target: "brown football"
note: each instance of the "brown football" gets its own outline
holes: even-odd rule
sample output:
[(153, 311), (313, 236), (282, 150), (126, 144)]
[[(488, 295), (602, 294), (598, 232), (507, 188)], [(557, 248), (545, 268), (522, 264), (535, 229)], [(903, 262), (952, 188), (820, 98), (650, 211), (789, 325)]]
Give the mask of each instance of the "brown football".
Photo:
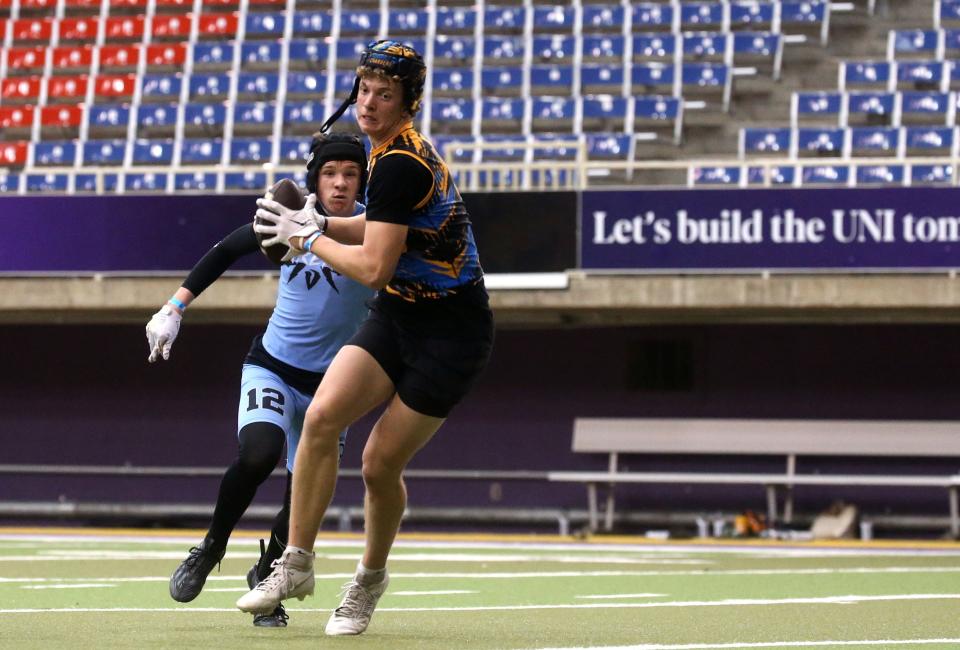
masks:
[[(269, 190), (275, 201), (288, 208), (299, 209), (305, 205), (306, 196), (296, 182), (287, 177), (276, 182)], [(280, 265), (282, 259), (289, 249), (287, 245), (279, 243), (266, 247), (261, 244), (264, 238), (270, 239), (271, 235), (263, 235), (257, 232), (256, 236), (262, 252), (273, 263)], [(265, 222), (257, 215), (254, 222), (259, 223)]]

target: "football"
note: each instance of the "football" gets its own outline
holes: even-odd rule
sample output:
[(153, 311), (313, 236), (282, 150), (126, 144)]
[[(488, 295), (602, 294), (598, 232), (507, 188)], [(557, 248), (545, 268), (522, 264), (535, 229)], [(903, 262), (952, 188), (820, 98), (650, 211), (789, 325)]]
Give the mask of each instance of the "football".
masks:
[[(275, 201), (288, 208), (295, 209), (300, 209), (305, 205), (306, 196), (296, 182), (287, 177), (276, 182), (269, 190)], [(263, 254), (273, 263), (280, 265), (282, 259), (289, 249), (287, 245), (279, 243), (266, 247), (262, 243), (265, 238), (269, 239), (272, 236), (256, 233), (258, 243)], [(265, 221), (258, 216), (254, 218), (256, 223), (261, 223)]]

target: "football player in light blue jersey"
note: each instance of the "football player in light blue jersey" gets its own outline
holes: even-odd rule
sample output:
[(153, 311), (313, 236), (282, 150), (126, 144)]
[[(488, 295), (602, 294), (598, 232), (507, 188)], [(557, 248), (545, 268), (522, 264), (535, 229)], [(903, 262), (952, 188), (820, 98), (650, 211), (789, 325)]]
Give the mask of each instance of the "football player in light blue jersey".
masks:
[[(261, 558), (246, 577), (251, 588), (270, 573), (272, 562), (280, 557), (287, 543), (292, 471), (305, 411), (336, 352), (355, 332), (368, 311), (367, 303), (373, 296), (373, 290), (337, 272), (314, 255), (290, 253), (281, 267), (277, 301), (265, 331), (254, 339), (243, 366), (237, 423), (239, 454), (222, 479), (211, 525), (203, 541), (192, 549), (172, 575), (169, 587), (172, 598), (187, 603), (198, 596), (210, 571), (221, 561), (230, 535), (258, 489), (276, 467), (286, 444), (287, 487), (283, 506), (275, 518), (268, 546), (261, 541)], [(308, 206), (315, 205), (315, 220), (322, 229), (326, 215), (348, 217), (362, 213), (365, 207), (357, 200), (363, 196), (367, 173), (366, 151), (359, 137), (342, 134), (316, 134), (307, 167)], [(146, 329), (151, 363), (159, 358), (168, 359), (185, 308), (238, 259), (275, 243), (273, 239), (258, 243), (252, 222), (237, 229), (217, 244), (200, 260), (173, 296), (149, 322)], [(286, 627), (288, 617), (282, 605), (271, 612), (256, 616), (253, 624), (263, 627)], [(340, 433), (341, 456), (347, 430)]]

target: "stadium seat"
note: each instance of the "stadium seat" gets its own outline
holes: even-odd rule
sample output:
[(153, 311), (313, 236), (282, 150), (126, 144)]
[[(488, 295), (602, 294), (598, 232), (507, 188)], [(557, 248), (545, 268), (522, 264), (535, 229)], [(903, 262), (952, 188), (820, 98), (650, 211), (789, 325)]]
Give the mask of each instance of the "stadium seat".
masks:
[(4, 105), (15, 104), (36, 104), (39, 100), (43, 78), (38, 76), (31, 76), (27, 77), (12, 77), (0, 80), (0, 104)]
[(75, 179), (75, 191), (80, 192), (96, 192), (101, 191), (105, 193), (114, 193), (118, 186), (118, 174), (114, 173), (106, 173), (101, 176), (99, 181), (103, 187), (98, 188), (98, 176), (95, 174), (78, 174)]
[(174, 143), (172, 139), (159, 140), (137, 139), (133, 141), (132, 158), (132, 163), (136, 165), (170, 165), (173, 159)]
[(199, 15), (197, 26), (197, 39), (209, 39), (220, 40), (231, 39), (235, 37), (238, 31), (239, 23), (239, 13), (233, 13), (225, 14), (221, 13), (208, 13)]
[(840, 92), (826, 91), (800, 91), (792, 93), (791, 100), (791, 126), (797, 126), (802, 123), (809, 123), (843, 125), (846, 121), (846, 95)]
[[(535, 132), (554, 132), (563, 131), (572, 133), (577, 111), (577, 98), (558, 96), (551, 97), (533, 96), (531, 100), (531, 130)], [(510, 110), (519, 110), (519, 104), (518, 107)]]
[(628, 100), (622, 96), (602, 95), (584, 97), (582, 101), (582, 127), (585, 132), (606, 132), (629, 131), (631, 127), (627, 122), (627, 110)]
[(565, 134), (557, 134), (543, 133), (537, 135), (535, 141), (536, 145), (532, 150), (532, 161), (547, 161), (551, 160), (568, 161), (577, 160), (579, 145), (582, 140), (582, 136), (572, 136)]
[(461, 145), (467, 144), (471, 144), (475, 141), (473, 137), (467, 134), (451, 135), (436, 134), (431, 136), (430, 139), (434, 146), (443, 158), (448, 162), (467, 163), (473, 162), (475, 151), (479, 157), (479, 151)]
[(169, 175), (165, 173), (160, 173), (148, 172), (146, 173), (127, 173), (124, 177), (123, 185), (126, 192), (161, 192), (166, 190), (168, 182)]
[[(9, 21), (9, 43), (14, 46), (33, 45), (50, 45), (55, 19), (51, 18), (40, 18), (36, 19), (29, 18)], [(93, 26), (92, 35), (87, 35), (88, 40), (96, 36), (96, 19), (90, 22)], [(65, 29), (68, 19), (64, 19), (60, 26), (61, 30)], [(60, 40), (64, 40), (62, 33)]]
[(129, 42), (141, 42), (145, 33), (146, 19), (144, 15), (138, 15), (136, 16), (129, 16), (107, 17), (103, 23), (104, 42), (111, 44)]
[(772, 30), (774, 26), (775, 11), (777, 7), (777, 2), (762, 0), (735, 0), (730, 3), (730, 29), (735, 30), (739, 29), (760, 30)]
[(484, 66), (481, 72), (481, 96), (496, 94), (502, 96), (518, 96), (522, 93), (523, 85), (523, 70), (519, 67), (490, 67)]
[(90, 77), (86, 75), (79, 75), (77, 76), (51, 77), (47, 80), (47, 102), (52, 104), (55, 103), (82, 103), (86, 97), (90, 81)]
[(223, 43), (209, 42), (207, 43), (197, 43), (193, 45), (193, 72), (224, 72), (232, 68), (236, 44), (232, 43)]
[(137, 74), (109, 74), (111, 75), (97, 75), (94, 86), (94, 93), (95, 101), (105, 100), (108, 101), (117, 101), (130, 100), (136, 92), (137, 78)]
[(904, 128), (904, 148), (907, 155), (913, 154), (920, 155), (956, 155), (957, 141), (956, 127), (910, 126)]
[(634, 64), (631, 72), (632, 94), (679, 94), (678, 78), (674, 64), (654, 63)]
[(960, 29), (945, 29), (943, 32), (943, 56), (938, 58), (945, 58), (956, 59), (960, 53)]
[(151, 37), (153, 41), (160, 41), (173, 40), (182, 42), (187, 40), (191, 34), (192, 17), (187, 14), (182, 15), (178, 14), (157, 14), (153, 19), (151, 26)]
[(343, 98), (351, 93), (356, 79), (355, 69), (348, 69), (346, 70), (338, 70), (334, 77), (334, 92), (336, 97)]
[(575, 46), (575, 40), (573, 36), (552, 35), (550, 36), (534, 36), (532, 44), (532, 55), (534, 63), (561, 63), (568, 64), (572, 63)]
[(594, 133), (585, 133), (587, 156), (590, 160), (604, 161), (624, 161), (632, 158), (632, 139), (630, 135), (622, 133)]
[(721, 111), (728, 111), (732, 90), (732, 74), (730, 66), (717, 63), (692, 63), (684, 62), (681, 66), (681, 81), (682, 93), (685, 98), (698, 97), (710, 98), (718, 103)]
[(28, 192), (66, 192), (68, 188), (69, 178), (68, 174), (26, 174), (26, 186)]
[(321, 39), (297, 39), (291, 41), (289, 47), (289, 70), (299, 70), (326, 71), (329, 52), (329, 45)]
[(267, 97), (271, 98), (276, 97), (279, 87), (279, 79), (277, 74), (269, 72), (243, 72), (237, 75), (237, 86), (236, 91), (238, 100), (248, 100), (261, 99)]
[(736, 65), (750, 65), (758, 67), (763, 74), (767, 74), (774, 80), (779, 80), (782, 68), (783, 46), (783, 37), (779, 34), (760, 32), (734, 32), (732, 36), (733, 60)]
[(272, 140), (268, 138), (254, 138), (245, 137), (232, 139), (230, 153), (230, 163), (241, 165), (258, 165), (270, 162), (273, 148)]
[(188, 57), (188, 47), (186, 43), (168, 43), (166, 44), (156, 44), (146, 46), (145, 57), (146, 69), (149, 71), (160, 71), (164, 70), (175, 71), (182, 69)]
[(223, 141), (219, 139), (202, 138), (204, 139), (184, 139), (182, 142), (181, 159), (181, 163), (187, 165), (215, 165), (220, 163), (222, 159), (223, 147)]
[(493, 34), (496, 33), (519, 33), (523, 31), (526, 17), (526, 10), (522, 7), (513, 7), (491, 6), (487, 5), (484, 10), (484, 32)]
[(297, 11), (294, 15), (293, 34), (295, 38), (309, 37), (325, 37), (330, 35), (332, 28), (332, 18), (331, 14), (325, 11)]
[(724, 3), (720, 1), (699, 1), (697, 2), (684, 2), (679, 5), (679, 10), (680, 29), (686, 31), (711, 30), (724, 30)]
[(902, 131), (899, 127), (850, 127), (848, 141), (848, 154), (854, 156), (882, 157), (899, 155), (901, 149)]
[(77, 148), (76, 142), (72, 141), (49, 141), (45, 142), (38, 142), (33, 144), (33, 165), (38, 166), (73, 166), (76, 160)]
[(563, 34), (572, 34), (575, 21), (575, 7), (558, 5), (550, 6), (541, 6), (533, 5), (533, 33), (538, 34), (552, 33)]
[(443, 97), (468, 97), (472, 94), (474, 79), (473, 69), (469, 68), (435, 68), (432, 72), (432, 91), (434, 96)]
[(471, 132), (474, 115), (474, 101), (466, 99), (451, 98), (447, 99), (436, 99), (431, 102), (431, 132), (444, 133), (456, 133)]
[(269, 42), (263, 41), (254, 41), (241, 44), (241, 70), (246, 72), (255, 71), (263, 72), (268, 71), (276, 73), (280, 65), (282, 50), (280, 42), (276, 41)]
[(956, 109), (956, 97), (953, 93), (905, 91), (898, 94), (900, 102), (899, 107), (900, 123), (907, 124), (934, 124), (953, 125), (955, 121)]
[(502, 98), (486, 97), (480, 100), (481, 122), (484, 135), (492, 133), (517, 132), (521, 130), (524, 117), (525, 103), (523, 99), (515, 98)]
[(126, 105), (96, 104), (89, 107), (87, 117), (89, 136), (93, 138), (119, 138), (127, 135), (131, 114), (131, 108)]
[(669, 33), (643, 33), (633, 35), (632, 42), (633, 62), (659, 61), (670, 63), (675, 61), (680, 50), (679, 36)]
[(918, 90), (935, 90), (946, 91), (950, 83), (950, 66), (944, 61), (937, 61), (927, 60), (925, 61), (901, 61), (896, 64), (896, 80), (897, 88), (903, 90), (912, 88)]
[(884, 165), (865, 165), (857, 167), (856, 172), (856, 185), (901, 185), (905, 177), (903, 166), (896, 164)]
[(703, 32), (686, 32), (681, 37), (681, 50), (684, 61), (702, 61), (723, 63), (732, 61), (733, 51), (733, 39), (731, 33)]
[(523, 162), (526, 158), (527, 149), (523, 146), (527, 140), (525, 136), (519, 135), (489, 134), (480, 138), (485, 145), (493, 145), (492, 147), (486, 146), (480, 150), (480, 162)]
[(65, 0), (63, 4), (64, 8), (64, 15), (70, 17), (84, 15), (99, 15), (102, 5), (101, 0)]
[[(193, 9), (193, 0), (156, 0), (155, 9), (157, 14), (163, 15), (178, 14), (185, 14)], [(97, 1), (95, 0), (68, 0), (66, 1), (82, 2)]]
[[(474, 40), (470, 38), (442, 35), (437, 35), (434, 41), (434, 65), (439, 66), (470, 66), (474, 60), (476, 48)], [(484, 46), (488, 39), (484, 38)]]
[(491, 65), (519, 64), (523, 62), (526, 45), (521, 37), (502, 36), (498, 36), (489, 37), (485, 36), (483, 40), (483, 49), (484, 65)]
[(191, 136), (203, 135), (211, 137), (222, 137), (226, 120), (226, 106), (221, 103), (187, 103), (184, 109), (184, 134)]
[(231, 190), (251, 190), (259, 192), (263, 191), (267, 187), (266, 174), (263, 172), (229, 172), (224, 174), (224, 189)]
[(264, 102), (252, 102), (250, 103), (237, 103), (234, 107), (234, 119), (233, 130), (234, 134), (255, 135), (272, 135), (276, 109), (275, 104)]
[(189, 97), (191, 101), (220, 101), (227, 98), (230, 86), (230, 79), (229, 74), (196, 74), (191, 77), (189, 81)]
[(17, 168), (21, 167), (27, 162), (29, 142), (25, 141), (0, 141), (0, 166), (4, 167)]
[(474, 30), (476, 26), (477, 14), (475, 9), (471, 8), (442, 7), (438, 6), (436, 12), (436, 28), (437, 34), (447, 35), (468, 34), (473, 34)]
[(796, 131), (796, 155), (801, 156), (842, 156), (845, 152), (845, 138), (846, 130), (841, 127), (798, 127)]
[[(17, 75), (39, 74), (43, 72), (48, 54), (48, 48), (41, 46), (24, 46), (0, 49), (0, 53), (5, 59), (4, 68), (8, 76)], [(88, 61), (85, 68), (89, 69), (90, 62)]]
[(148, 74), (143, 76), (141, 83), (141, 90), (140, 97), (142, 102), (173, 101), (179, 101), (183, 82), (182, 76), (178, 74)]
[(95, 48), (91, 46), (61, 46), (48, 49), (47, 54), (51, 59), (51, 73), (55, 75), (66, 75), (89, 74), (93, 61)]
[(582, 17), (582, 29), (584, 33), (607, 32), (620, 32), (624, 25), (626, 16), (624, 8), (620, 5), (608, 4), (601, 5), (584, 5)]
[(899, 29), (888, 32), (887, 53), (887, 59), (891, 61), (916, 58), (931, 60), (943, 60), (945, 48), (944, 31), (935, 29)]
[(423, 9), (407, 8), (390, 8), (388, 15), (388, 33), (396, 35), (407, 35), (411, 34), (422, 35), (426, 33), (429, 19), (429, 15), (427, 11)]
[(689, 167), (688, 185), (697, 186), (735, 186), (739, 185), (743, 176), (743, 170), (737, 166), (698, 166)]
[(839, 67), (838, 90), (855, 89), (878, 89), (892, 92), (895, 88), (896, 79), (893, 72), (894, 63), (885, 61), (843, 61)]
[(284, 134), (291, 135), (297, 134), (306, 135), (313, 133), (324, 119), (323, 106), (312, 101), (302, 102), (295, 102), (287, 101), (283, 106)]
[(624, 68), (622, 64), (586, 64), (581, 67), (581, 88), (583, 94), (623, 94), (624, 88)]
[(162, 137), (172, 137), (175, 133), (179, 104), (146, 104), (136, 107), (137, 136), (141, 138)]
[(934, 27), (937, 28), (960, 24), (960, 0), (934, 0)]
[(31, 132), (35, 118), (36, 109), (33, 105), (28, 104), (24, 105), (0, 106), (0, 132), (4, 137), (15, 136), (29, 136)]
[(279, 160), (281, 164), (296, 164), (305, 162), (310, 153), (310, 139), (301, 137), (284, 137), (280, 139), (279, 148)]
[(217, 183), (217, 175), (214, 173), (195, 172), (197, 173), (176, 173), (174, 179), (174, 188), (179, 191), (211, 191), (216, 189)]
[(245, 29), (244, 33), (246, 39), (275, 39), (280, 38), (284, 35), (285, 18), (284, 14), (279, 12), (275, 13), (248, 13), (244, 23)]
[(846, 95), (846, 124), (855, 125), (897, 125), (896, 104), (896, 93), (871, 91), (869, 92), (852, 92)]
[(336, 43), (335, 47), (337, 68), (342, 70), (355, 68), (360, 55), (364, 50), (369, 40), (365, 38), (351, 38), (341, 37)]
[(139, 65), (140, 53), (140, 47), (133, 45), (105, 45), (98, 48), (99, 60), (99, 71), (111, 73), (135, 71)]
[(801, 0), (799, 1), (786, 1), (780, 2), (780, 22), (782, 32), (786, 34), (808, 34), (817, 36), (822, 45), (827, 45), (829, 33), (830, 3), (826, 0)]
[(738, 150), (741, 158), (749, 155), (760, 154), (764, 155), (779, 154), (787, 155), (792, 153), (793, 130), (788, 127), (747, 127), (740, 130)]
[(911, 166), (911, 185), (942, 185), (953, 186), (954, 166), (950, 164), (916, 164)]
[(574, 73), (573, 66), (555, 65), (533, 65), (530, 69), (530, 94), (534, 97), (538, 95), (563, 96), (571, 96), (573, 92), (573, 81)]
[(592, 63), (622, 64), (625, 51), (625, 38), (620, 35), (583, 35), (582, 40), (582, 58), (585, 63)]
[(634, 32), (647, 31), (679, 31), (680, 26), (679, 17), (679, 12), (674, 4), (664, 4), (653, 2), (643, 2), (635, 4), (631, 3), (631, 22)]
[[(0, 172), (0, 192), (11, 193), (18, 191), (20, 183), (21, 175), (14, 173)], [(2, 151), (2, 147), (0, 147), (0, 151)]]
[(340, 17), (340, 31), (341, 35), (349, 37), (360, 35), (364, 35), (368, 37), (373, 37), (379, 33), (381, 19), (379, 10), (373, 10), (369, 11), (361, 10), (342, 10)]
[(801, 185), (817, 185), (848, 186), (850, 179), (850, 167), (847, 165), (815, 165), (803, 167), (801, 171)]
[(316, 101), (319, 98), (323, 97), (326, 91), (326, 75), (318, 72), (293, 72), (288, 75), (287, 82), (287, 99), (311, 99)]
[(682, 138), (683, 112), (683, 103), (680, 98), (659, 96), (636, 96), (633, 100), (633, 131), (641, 130), (658, 132), (664, 131), (673, 143), (679, 145)]
[(117, 139), (112, 140), (91, 140), (83, 143), (83, 164), (87, 166), (117, 166), (123, 164), (127, 145), (127, 140)]
[(110, 15), (137, 15), (141, 16), (146, 14), (148, 1), (146, 0), (108, 0)]

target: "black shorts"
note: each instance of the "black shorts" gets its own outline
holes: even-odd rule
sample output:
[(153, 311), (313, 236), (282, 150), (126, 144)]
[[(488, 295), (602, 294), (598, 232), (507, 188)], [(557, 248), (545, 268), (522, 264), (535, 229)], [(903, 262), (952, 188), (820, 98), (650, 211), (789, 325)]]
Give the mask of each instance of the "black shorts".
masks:
[(415, 303), (407, 307), (379, 298), (372, 303), (370, 315), (347, 344), (358, 346), (371, 354), (391, 379), (401, 400), (413, 410), (432, 417), (445, 418), (469, 391), (487, 364), (493, 345), (493, 320), (491, 312), (485, 301), (481, 304), (458, 305), (455, 310), (443, 309), (442, 313)]

